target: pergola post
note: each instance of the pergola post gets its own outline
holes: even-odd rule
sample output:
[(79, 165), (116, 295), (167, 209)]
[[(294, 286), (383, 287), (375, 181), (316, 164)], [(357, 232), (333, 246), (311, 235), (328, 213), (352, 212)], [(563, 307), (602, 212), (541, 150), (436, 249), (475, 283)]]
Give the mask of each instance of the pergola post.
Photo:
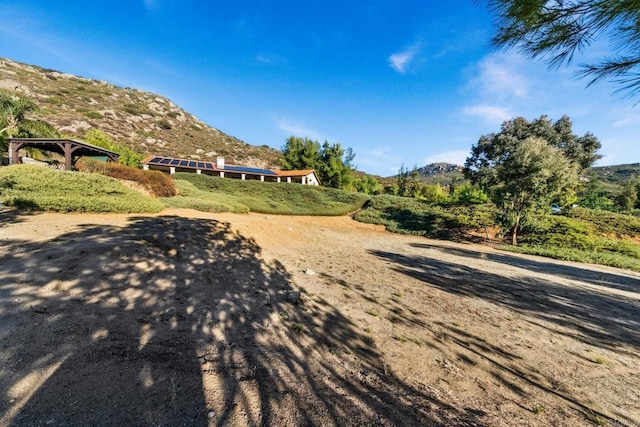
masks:
[(64, 146), (65, 166), (65, 170), (70, 171), (72, 170), (72, 163), (71, 144), (69, 141), (65, 141)]
[(9, 164), (17, 164), (19, 163), (18, 154), (18, 150), (17, 143), (13, 141), (9, 141)]

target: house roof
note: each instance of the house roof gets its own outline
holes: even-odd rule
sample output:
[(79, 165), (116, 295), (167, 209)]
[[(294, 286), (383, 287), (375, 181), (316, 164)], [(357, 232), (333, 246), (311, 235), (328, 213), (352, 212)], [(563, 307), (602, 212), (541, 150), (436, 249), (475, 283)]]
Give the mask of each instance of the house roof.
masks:
[(184, 159), (178, 159), (169, 157), (157, 156), (149, 156), (142, 160), (143, 164), (153, 165), (167, 167), (176, 167), (188, 169), (195, 169), (216, 171), (268, 176), (291, 177), (301, 177), (316, 173), (313, 169), (304, 170), (295, 170), (285, 171), (233, 165), (225, 165), (221, 168), (217, 167), (216, 163), (207, 161)]
[(292, 170), (286, 171), (278, 170), (274, 170), (275, 174), (279, 176), (305, 176), (314, 173), (315, 175), (315, 171), (311, 169), (308, 170)]
[(276, 176), (275, 172), (269, 169), (230, 165), (225, 165), (221, 168), (218, 168), (215, 163), (211, 162), (198, 160), (180, 159), (158, 156), (150, 156), (143, 159), (142, 163), (152, 165), (171, 167), (175, 167), (191, 169), (212, 170), (226, 172), (242, 173), (255, 175)]

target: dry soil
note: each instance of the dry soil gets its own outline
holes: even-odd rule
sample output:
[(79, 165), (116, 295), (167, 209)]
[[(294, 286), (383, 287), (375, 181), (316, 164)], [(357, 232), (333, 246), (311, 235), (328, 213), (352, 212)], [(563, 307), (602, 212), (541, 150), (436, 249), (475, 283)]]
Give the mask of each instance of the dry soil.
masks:
[(616, 269), (504, 253), (482, 245), (453, 243), (390, 234), (378, 227), (358, 223), (347, 217), (336, 218), (214, 214), (177, 210), (150, 216), (0, 212), (0, 425), (45, 425), (376, 426), (523, 426), (640, 425), (640, 275)]

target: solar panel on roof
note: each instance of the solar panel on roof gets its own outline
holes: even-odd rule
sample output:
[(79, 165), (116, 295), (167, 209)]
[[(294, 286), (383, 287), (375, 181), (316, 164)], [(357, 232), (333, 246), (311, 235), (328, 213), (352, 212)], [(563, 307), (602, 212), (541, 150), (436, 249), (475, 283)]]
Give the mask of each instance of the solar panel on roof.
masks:
[(171, 165), (179, 165), (180, 161), (181, 160), (176, 159), (172, 159), (170, 162)]
[(245, 173), (264, 175), (276, 175), (273, 171), (266, 169), (255, 168), (239, 166), (225, 166), (224, 170), (227, 171)]
[(164, 159), (163, 159), (159, 162), (162, 164), (169, 164), (171, 161), (171, 159), (166, 158)]
[(197, 165), (198, 168), (203, 169), (205, 168), (205, 163), (203, 162), (198, 162)]

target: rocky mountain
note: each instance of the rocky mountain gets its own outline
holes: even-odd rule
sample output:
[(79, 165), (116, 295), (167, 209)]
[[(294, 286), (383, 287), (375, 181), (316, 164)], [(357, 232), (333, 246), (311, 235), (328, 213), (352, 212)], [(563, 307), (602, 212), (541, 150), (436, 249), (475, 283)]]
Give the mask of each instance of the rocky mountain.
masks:
[(253, 146), (208, 125), (162, 96), (136, 89), (119, 87), (104, 81), (98, 81), (0, 58), (0, 90), (16, 93), (29, 98), (41, 107), (37, 117), (55, 126), (62, 135), (81, 139), (88, 129), (95, 128), (111, 136), (114, 141), (127, 146), (138, 153), (194, 159), (213, 160), (218, 156), (224, 156), (228, 164), (239, 164), (257, 167), (272, 167), (277, 165), (281, 152), (266, 146)]
[(441, 162), (436, 163), (432, 163), (417, 169), (421, 175), (429, 175), (451, 173), (456, 173), (454, 172), (462, 173), (463, 167), (459, 165), (449, 163)]

